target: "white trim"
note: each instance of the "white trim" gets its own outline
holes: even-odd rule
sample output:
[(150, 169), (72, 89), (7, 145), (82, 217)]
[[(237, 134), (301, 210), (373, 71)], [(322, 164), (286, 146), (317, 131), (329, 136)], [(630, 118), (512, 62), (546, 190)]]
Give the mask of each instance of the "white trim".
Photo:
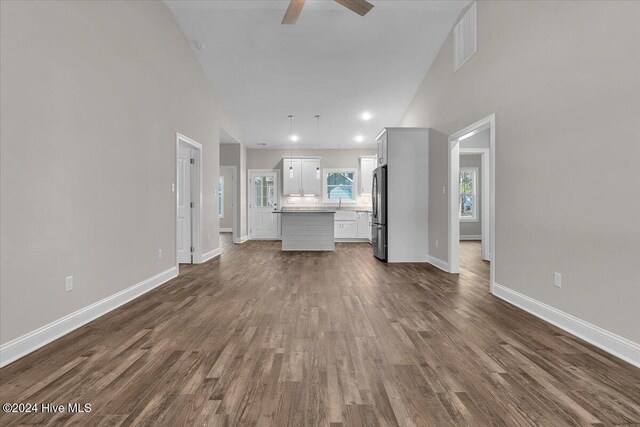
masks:
[[(231, 166), (221, 165), (219, 168), (221, 174), (223, 170), (228, 169), (231, 173), (232, 178), (231, 193), (232, 215), (232, 228), (227, 231), (232, 232), (232, 239), (236, 239), (239, 234), (238, 226), (239, 224), (238, 200), (237, 199), (238, 183), (238, 179), (237, 166)], [(219, 230), (222, 231), (223, 229)]]
[(232, 233), (233, 232), (233, 228), (221, 228), (220, 227), (219, 232), (229, 233)]
[(219, 247), (212, 250), (202, 254), (200, 263), (203, 263), (221, 255), (221, 248)]
[(459, 238), (460, 241), (481, 241), (482, 239), (482, 235), (460, 235)]
[(241, 244), (249, 240), (249, 239), (247, 235), (243, 236), (239, 237), (241, 238), (233, 238), (233, 243), (237, 244)]
[(627, 362), (640, 368), (640, 344), (631, 341), (560, 310), (494, 282), (493, 294), (499, 298), (552, 324)]
[[(218, 209), (219, 219), (224, 219), (224, 199), (226, 190), (225, 189), (225, 185), (224, 176), (220, 174), (221, 172), (221, 166), (219, 169), (218, 186), (217, 190), (218, 202)], [(220, 181), (222, 181), (222, 191), (220, 191)], [(222, 203), (220, 203), (220, 199), (222, 199)]]
[(0, 368), (30, 353), (105, 314), (119, 307), (157, 287), (178, 276), (178, 267), (172, 267), (156, 275), (70, 314), (8, 342), (0, 346)]
[[(493, 285), (495, 281), (496, 262), (495, 255), (495, 227), (495, 167), (496, 161), (495, 114), (491, 114), (477, 122), (455, 133), (448, 138), (449, 146), (448, 172), (449, 176), (448, 236), (449, 250), (449, 273), (459, 273), (459, 224), (457, 206), (459, 197), (458, 190), (460, 150), (459, 144), (460, 140), (486, 129), (490, 129), (489, 165), (490, 163), (489, 185), (490, 189), (489, 193), (489, 250), (487, 255), (490, 262), (490, 291), (493, 292)], [(481, 203), (486, 206), (486, 196)], [(485, 229), (486, 216), (482, 223)], [(483, 190), (485, 181), (483, 171)], [(483, 161), (483, 169), (487, 169)]]
[(369, 239), (367, 238), (334, 238), (334, 242), (337, 243), (370, 243)]
[[(202, 256), (201, 251), (201, 235), (202, 225), (201, 221), (202, 215), (202, 184), (203, 180), (202, 169), (202, 145), (199, 143), (179, 133), (176, 133), (176, 171), (176, 188), (178, 184), (178, 166), (179, 148), (181, 143), (190, 146), (195, 152), (194, 166), (196, 167), (195, 176), (192, 176), (191, 183), (192, 189), (195, 189), (196, 196), (195, 199), (196, 206), (193, 210), (192, 225), (192, 245), (194, 249), (192, 256), (192, 263), (201, 263)], [(175, 193), (175, 238), (176, 246), (175, 250), (176, 262), (176, 267), (179, 268), (177, 243), (178, 233), (178, 190)]]
[(429, 255), (428, 258), (428, 262), (434, 266), (446, 272), (449, 272), (449, 263), (446, 262), (436, 257)]

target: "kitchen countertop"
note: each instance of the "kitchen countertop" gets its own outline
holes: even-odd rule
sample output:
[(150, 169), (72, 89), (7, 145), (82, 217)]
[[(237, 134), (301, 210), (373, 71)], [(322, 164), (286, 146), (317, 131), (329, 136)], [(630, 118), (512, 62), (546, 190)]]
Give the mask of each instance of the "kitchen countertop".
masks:
[(372, 212), (372, 207), (343, 207), (339, 209), (336, 207), (309, 207), (287, 207), (280, 210), (277, 212), (314, 212), (319, 213), (326, 212), (330, 212), (334, 213), (340, 210), (344, 211), (367, 212)]
[(288, 213), (312, 213), (329, 214), (329, 213), (333, 214), (337, 211), (336, 210), (328, 209), (284, 209), (280, 210), (272, 211), (275, 213), (285, 214)]

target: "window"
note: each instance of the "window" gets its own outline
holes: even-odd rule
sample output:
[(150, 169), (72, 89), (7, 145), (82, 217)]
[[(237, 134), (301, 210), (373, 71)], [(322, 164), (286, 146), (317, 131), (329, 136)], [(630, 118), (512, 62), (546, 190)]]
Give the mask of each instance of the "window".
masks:
[(218, 192), (219, 214), (219, 218), (224, 218), (224, 178), (223, 176), (219, 176), (218, 185)]
[(254, 186), (254, 207), (271, 207), (275, 205), (276, 201), (275, 180), (273, 176), (255, 176), (253, 184)]
[(356, 185), (357, 181), (357, 174), (356, 169), (324, 169), (324, 182), (323, 201), (326, 203), (339, 203), (340, 199), (344, 203), (355, 203), (357, 200), (357, 189)]
[(454, 72), (458, 70), (468, 59), (476, 53), (477, 49), (477, 20), (476, 3), (474, 2), (453, 29), (454, 43), (453, 42), (454, 52)]
[(477, 199), (476, 195), (477, 181), (477, 168), (460, 168), (459, 183), (459, 217), (461, 221), (473, 222), (477, 222)]

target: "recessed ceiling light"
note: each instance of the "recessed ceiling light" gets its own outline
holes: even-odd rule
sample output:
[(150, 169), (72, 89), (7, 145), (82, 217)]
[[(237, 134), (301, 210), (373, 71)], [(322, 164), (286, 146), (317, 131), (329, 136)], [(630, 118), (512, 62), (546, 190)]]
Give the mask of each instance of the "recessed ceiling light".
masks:
[(372, 114), (369, 112), (363, 112), (361, 115), (362, 120), (368, 121), (369, 120), (372, 118)]
[(354, 138), (356, 142), (362, 142), (364, 141), (364, 137), (361, 135), (356, 135), (358, 136), (354, 136), (356, 137)]
[(299, 137), (296, 135), (291, 135), (290, 140), (291, 138), (291, 141), (295, 142), (299, 140)]

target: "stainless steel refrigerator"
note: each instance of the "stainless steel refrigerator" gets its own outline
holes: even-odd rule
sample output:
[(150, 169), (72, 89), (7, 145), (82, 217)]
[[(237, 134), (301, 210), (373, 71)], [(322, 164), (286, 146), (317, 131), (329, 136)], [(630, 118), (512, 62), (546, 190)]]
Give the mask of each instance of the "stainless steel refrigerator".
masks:
[(386, 221), (387, 205), (387, 165), (376, 168), (373, 173), (372, 196), (372, 243), (374, 256), (380, 260), (387, 261), (387, 225)]

